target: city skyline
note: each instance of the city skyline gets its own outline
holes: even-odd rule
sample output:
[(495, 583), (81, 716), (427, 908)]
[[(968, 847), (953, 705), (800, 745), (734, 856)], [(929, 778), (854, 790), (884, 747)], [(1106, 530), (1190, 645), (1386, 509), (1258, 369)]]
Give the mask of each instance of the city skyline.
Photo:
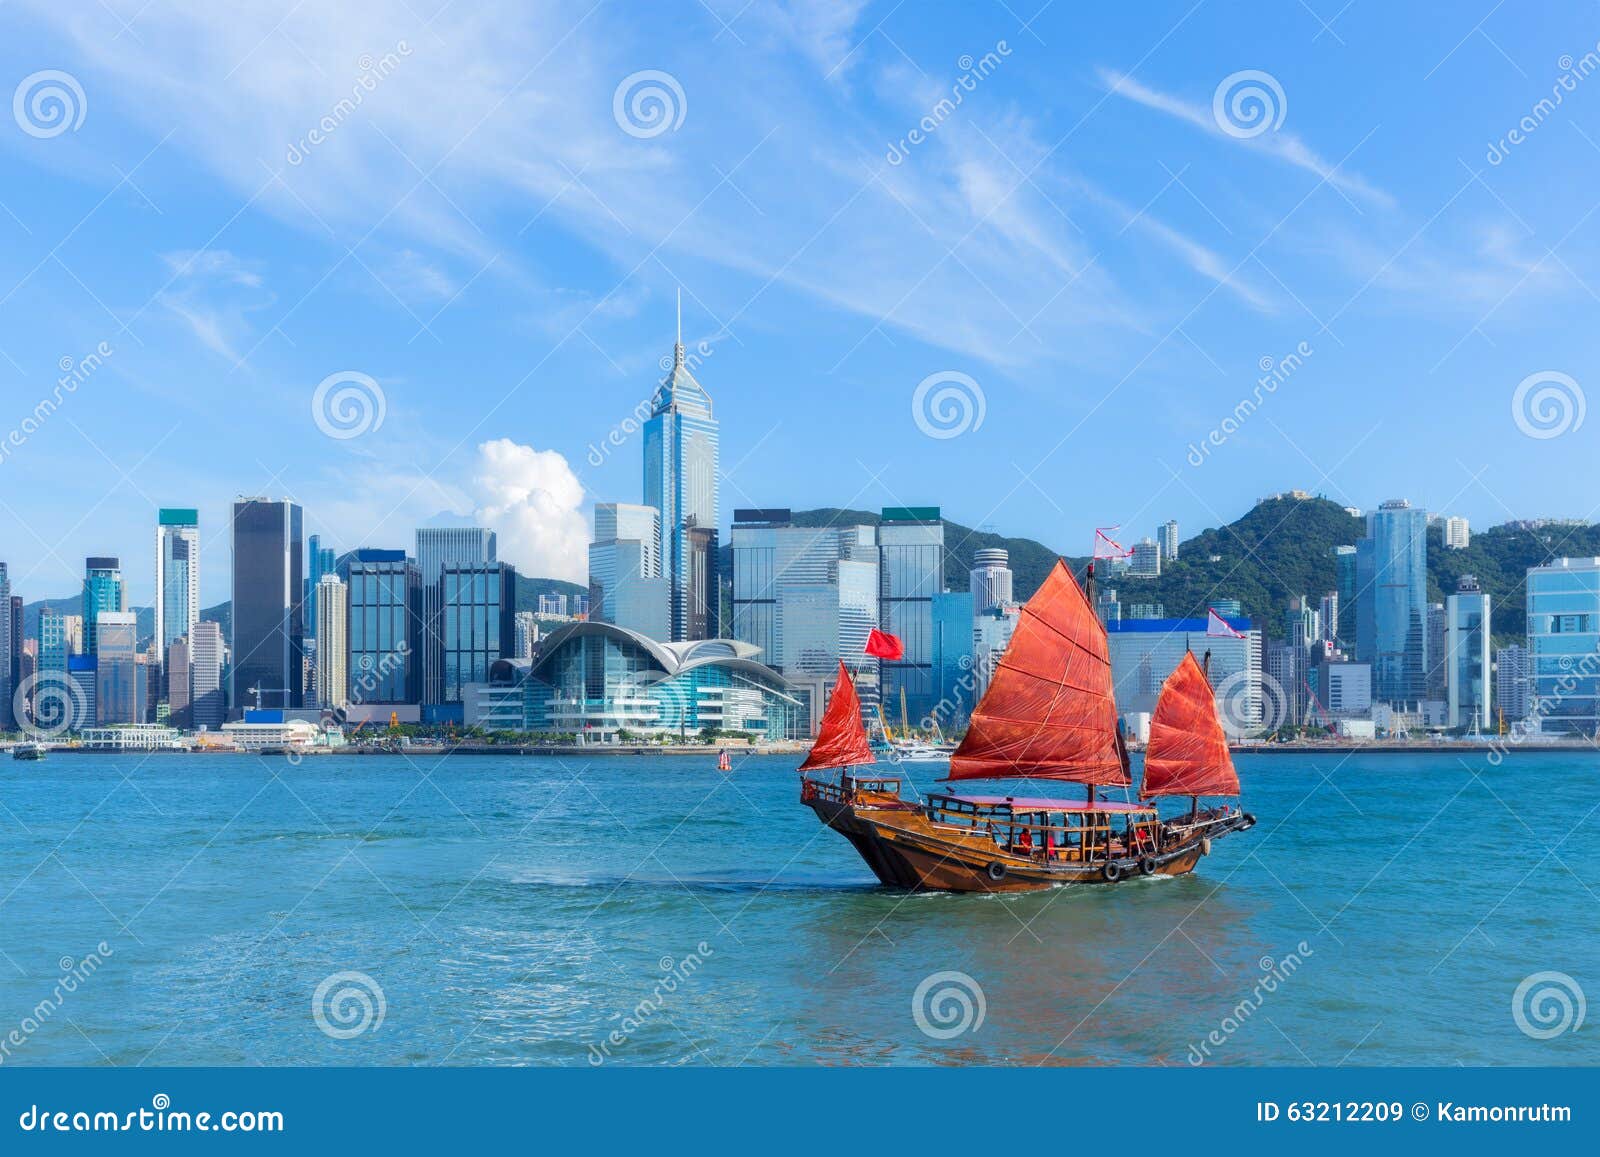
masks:
[[(28, 32), (0, 49), (13, 88), (48, 66), (69, 74), (83, 94), (81, 124), (4, 123), (0, 152), (11, 172), (0, 220), (0, 311), (8, 326), (0, 372), (26, 404), (0, 419), (0, 530), (15, 589), (47, 597), (70, 591), (84, 553), (146, 558), (145, 510), (199, 501), (203, 605), (225, 598), (227, 505), (235, 493), (286, 493), (307, 511), (308, 530), (347, 547), (396, 545), (440, 511), (499, 528), (502, 555), (523, 573), (581, 581), (592, 505), (641, 493), (636, 430), (611, 447), (659, 375), (681, 286), (690, 366), (714, 365), (726, 477), (723, 507), (939, 504), (952, 519), (1075, 552), (1096, 524), (1218, 526), (1278, 478), (1369, 508), (1393, 493), (1487, 526), (1517, 517), (1587, 515), (1560, 484), (1583, 467), (1581, 395), (1594, 341), (1582, 324), (1597, 226), (1581, 191), (1600, 162), (1585, 69), (1594, 38), (1577, 19), (1497, 13), (1476, 30), (1462, 14), (1342, 12), (1325, 27), (1306, 10), (1269, 12), (1246, 26), (1208, 9), (1174, 8), (1163, 39), (1130, 15), (1047, 10), (1027, 24), (998, 6), (938, 21), (851, 3), (795, 19), (764, 3), (737, 14), (675, 16), (504, 12), (487, 53), (479, 30), (380, 4), (328, 28), (308, 13), (230, 18), (201, 5), (135, 17), (131, 37), (104, 11), (78, 23), (31, 3)], [(1224, 80), (1263, 71), (1271, 125), (1237, 124), (1212, 115)], [(377, 385), (361, 436), (321, 429), (311, 406)], [(1566, 437), (1518, 420), (1566, 376), (1579, 390)], [(635, 123), (625, 82), (654, 70), (669, 123)], [(537, 77), (495, 63), (462, 90), (460, 60), (543, 60), (565, 47)], [(964, 397), (959, 437), (911, 407)], [(1571, 76), (1562, 105), (1510, 141), (1533, 105)], [(151, 576), (129, 566), (130, 602), (149, 606)], [(911, 480), (968, 477), (934, 495)]]

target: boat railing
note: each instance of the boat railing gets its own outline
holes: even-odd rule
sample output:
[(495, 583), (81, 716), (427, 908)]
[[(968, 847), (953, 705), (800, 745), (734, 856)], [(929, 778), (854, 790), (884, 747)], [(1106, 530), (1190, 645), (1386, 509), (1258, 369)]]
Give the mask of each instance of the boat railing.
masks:
[(863, 794), (899, 797), (901, 779), (886, 777), (861, 778), (845, 776), (841, 782), (811, 778), (807, 776), (802, 779), (802, 802), (818, 799), (839, 804), (853, 803)]
[(1152, 855), (1160, 852), (1160, 828), (1153, 816), (1145, 820), (1116, 824), (1110, 812), (1072, 812), (1081, 822), (1055, 823), (995, 813), (991, 808), (954, 797), (931, 798), (926, 806), (931, 821), (988, 835), (1006, 852), (1042, 862), (1102, 862), (1108, 859)]

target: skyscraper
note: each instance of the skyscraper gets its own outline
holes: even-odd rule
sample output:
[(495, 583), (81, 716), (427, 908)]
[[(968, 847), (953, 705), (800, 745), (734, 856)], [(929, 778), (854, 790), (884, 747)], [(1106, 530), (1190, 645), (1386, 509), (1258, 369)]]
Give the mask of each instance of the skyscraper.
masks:
[(1339, 642), (1340, 620), (1340, 596), (1335, 590), (1324, 595), (1320, 601), (1319, 611), (1323, 640), (1333, 643)]
[(156, 538), (155, 602), (154, 638), (160, 653), (178, 639), (187, 637), (194, 624), (200, 620), (198, 510), (163, 508), (158, 511)]
[(438, 703), (461, 704), (466, 684), (487, 683), (492, 664), (509, 655), (513, 644), (513, 617), (515, 606), (516, 570), (506, 563), (481, 562), (443, 564), (439, 582), (442, 610), (440, 640), (442, 648), (442, 695)]
[(342, 569), (348, 572), (348, 662), (349, 700), (354, 703), (411, 704), (419, 702), (421, 674), (419, 657), (422, 596), (419, 567), (401, 550), (362, 549), (340, 559)]
[(1527, 695), (1528, 715), (1537, 719), (1537, 732), (1542, 735), (1566, 734), (1593, 737), (1600, 733), (1600, 620), (1600, 557), (1559, 558), (1526, 571), (1526, 606), (1529, 665)]
[(207, 620), (199, 622), (193, 629), (188, 642), (190, 673), (190, 708), (191, 726), (197, 729), (219, 730), (226, 718), (226, 705), (222, 682), (224, 647), (221, 628), (218, 623)]
[(1368, 535), (1356, 545), (1357, 592), (1356, 596), (1358, 657), (1372, 664), (1373, 696), (1375, 702), (1398, 703), (1425, 699), (1428, 659), (1426, 581), (1427, 512), (1402, 499), (1386, 501), (1368, 515)]
[(938, 507), (884, 508), (878, 532), (880, 563), (880, 587), (879, 618), (882, 629), (901, 638), (905, 652), (899, 660), (883, 660), (880, 665), (882, 694), (887, 710), (898, 709), (900, 697), (905, 697), (907, 719), (920, 719), (930, 714), (934, 706), (934, 660), (933, 597), (944, 591), (945, 546), (943, 525)]
[(1002, 548), (984, 548), (976, 551), (974, 557), (974, 568), (970, 571), (969, 588), (972, 595), (974, 615), (980, 616), (996, 607), (1003, 607), (1014, 602), (1014, 576), (1008, 565), (1008, 552)]
[(336, 555), (332, 548), (323, 546), (321, 536), (314, 534), (309, 536), (307, 542), (305, 590), (305, 619), (307, 640), (316, 639), (317, 607), (317, 585), (324, 575), (334, 572), (336, 567)]
[(1529, 650), (1521, 645), (1514, 644), (1495, 652), (1495, 692), (1496, 709), (1507, 723), (1523, 720), (1529, 713), (1529, 691), (1531, 667)]
[(1488, 593), (1482, 590), (1474, 576), (1461, 576), (1456, 592), (1447, 597), (1446, 608), (1447, 629), (1446, 660), (1448, 723), (1451, 728), (1490, 728), (1491, 688), (1490, 675), (1491, 600)]
[(484, 527), (420, 527), (416, 532), (415, 554), (422, 587), (421, 668), (422, 674), (422, 702), (432, 704), (458, 701), (459, 697), (452, 699), (447, 689), (448, 679), (444, 669), (445, 633), (442, 617), (444, 608), (440, 584), (442, 572), (449, 565), (494, 564), (497, 558), (497, 538), (495, 532)]
[(192, 729), (193, 725), (191, 706), (191, 676), (188, 638), (174, 640), (165, 650), (164, 667), (170, 725), (185, 730)]
[(136, 615), (132, 612), (102, 611), (97, 616), (96, 633), (96, 722), (102, 726), (143, 722), (144, 704), (139, 685)]
[(232, 707), (236, 712), (252, 706), (298, 708), (303, 704), (304, 630), (303, 607), (304, 548), (302, 508), (295, 502), (262, 498), (240, 498), (232, 506)]
[(594, 540), (589, 547), (589, 584), (591, 615), (595, 620), (615, 624), (664, 642), (672, 639), (670, 581), (662, 574), (658, 512), (653, 507), (621, 503), (596, 503)]
[(690, 532), (697, 528), (715, 531), (718, 526), (718, 496), (719, 426), (713, 415), (711, 398), (688, 370), (682, 341), (680, 300), (678, 338), (674, 348), (674, 364), (652, 399), (652, 414), (643, 427), (644, 504), (659, 511), (662, 573), (667, 579), (671, 641), (692, 640), (696, 618), (705, 624), (704, 606), (696, 616), (697, 576), (704, 583), (705, 574), (696, 575), (696, 546), (704, 551), (704, 542), (696, 543)]
[(1445, 547), (1452, 549), (1466, 549), (1470, 542), (1470, 528), (1468, 520), (1463, 517), (1447, 517), (1445, 521), (1443, 537)]
[(517, 611), (514, 615), (514, 644), (512, 657), (521, 662), (530, 662), (533, 656), (534, 647), (539, 635), (539, 630), (534, 612), (530, 611)]
[(65, 674), (68, 669), (67, 657), (82, 653), (84, 645), (83, 621), (81, 616), (57, 614), (47, 607), (41, 611), (39, 622), (39, 647), (38, 670), (40, 674), (51, 673)]
[(86, 559), (81, 612), (84, 626), (84, 654), (94, 656), (97, 652), (97, 616), (102, 612), (123, 612), (126, 608), (126, 598), (119, 558), (92, 555)]
[(1179, 549), (1179, 526), (1176, 520), (1169, 520), (1158, 528), (1157, 540), (1163, 562), (1177, 560)]
[(349, 691), (348, 668), (348, 602), (346, 585), (334, 574), (324, 574), (318, 582), (315, 601), (317, 610), (316, 686), (319, 706), (325, 710), (337, 709), (347, 704)]

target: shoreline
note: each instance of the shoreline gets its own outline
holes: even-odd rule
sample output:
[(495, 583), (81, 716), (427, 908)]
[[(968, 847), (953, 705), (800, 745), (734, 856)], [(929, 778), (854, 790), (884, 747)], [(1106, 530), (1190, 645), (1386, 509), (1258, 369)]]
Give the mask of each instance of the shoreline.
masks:
[[(724, 750), (732, 757), (749, 756), (804, 755), (808, 748), (804, 743), (776, 743), (744, 747), (685, 745), (593, 745), (493, 744), (419, 745), (388, 747), (357, 745), (295, 749), (292, 753), (301, 756), (429, 756), (452, 755), (475, 756), (629, 756), (708, 757), (713, 759)], [(1593, 743), (1550, 740), (1512, 743), (1387, 742), (1381, 741), (1340, 744), (1312, 743), (1287, 743), (1232, 745), (1229, 751), (1235, 755), (1377, 754), (1382, 755), (1452, 754), (1466, 756), (1497, 752), (1503, 757), (1510, 752), (1579, 753), (1600, 751)], [(246, 751), (217, 748), (92, 748), (80, 746), (46, 746), (48, 755), (126, 754), (131, 755), (288, 755), (291, 751), (281, 748)], [(17, 745), (0, 746), (0, 759)], [(1143, 755), (1142, 749), (1132, 749), (1133, 754)]]

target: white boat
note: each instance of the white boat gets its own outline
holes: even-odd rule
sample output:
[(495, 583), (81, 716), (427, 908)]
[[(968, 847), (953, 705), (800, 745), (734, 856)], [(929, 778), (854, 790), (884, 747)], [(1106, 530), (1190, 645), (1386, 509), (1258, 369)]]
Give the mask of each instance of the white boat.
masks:
[(905, 763), (948, 762), (955, 748), (910, 742), (897, 742), (890, 745), (890, 757), (892, 761)]
[(41, 760), (45, 758), (46, 748), (42, 743), (32, 742), (25, 742), (14, 745), (12, 749), (12, 757), (17, 760)]

